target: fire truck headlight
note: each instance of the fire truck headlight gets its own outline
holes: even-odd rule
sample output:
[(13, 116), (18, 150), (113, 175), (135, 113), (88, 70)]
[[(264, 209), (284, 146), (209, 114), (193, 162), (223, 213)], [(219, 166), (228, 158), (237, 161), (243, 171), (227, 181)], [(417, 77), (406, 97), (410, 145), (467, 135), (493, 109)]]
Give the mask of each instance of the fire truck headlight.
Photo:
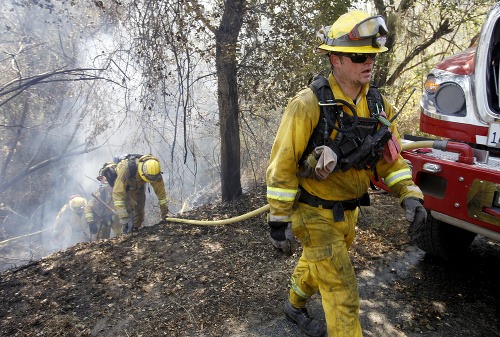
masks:
[(462, 88), (459, 84), (452, 82), (444, 82), (439, 85), (439, 89), (435, 93), (436, 108), (440, 111), (447, 114), (456, 114), (463, 111), (462, 110), (465, 104), (465, 94)]
[(432, 163), (425, 163), (423, 166), (423, 170), (432, 173), (438, 173), (442, 171), (442, 167), (438, 164)]

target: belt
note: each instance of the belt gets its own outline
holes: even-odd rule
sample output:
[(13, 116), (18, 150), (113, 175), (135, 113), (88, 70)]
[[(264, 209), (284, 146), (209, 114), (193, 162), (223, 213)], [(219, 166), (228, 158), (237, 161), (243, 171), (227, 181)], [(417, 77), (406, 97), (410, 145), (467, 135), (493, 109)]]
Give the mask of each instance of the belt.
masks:
[(356, 199), (339, 201), (327, 200), (318, 197), (311, 194), (304, 189), (299, 187), (300, 194), (298, 200), (298, 202), (304, 203), (314, 207), (325, 209), (332, 209), (333, 211), (335, 221), (344, 221), (344, 210), (353, 210), (362, 205), (369, 205), (369, 197), (367, 193), (361, 197)]
[(309, 205), (315, 207), (326, 209), (333, 209), (337, 203), (341, 203), (344, 210), (353, 210), (360, 205), (361, 198), (349, 200), (340, 201), (326, 200), (313, 195), (308, 192), (304, 189), (300, 187), (300, 195), (298, 201)]

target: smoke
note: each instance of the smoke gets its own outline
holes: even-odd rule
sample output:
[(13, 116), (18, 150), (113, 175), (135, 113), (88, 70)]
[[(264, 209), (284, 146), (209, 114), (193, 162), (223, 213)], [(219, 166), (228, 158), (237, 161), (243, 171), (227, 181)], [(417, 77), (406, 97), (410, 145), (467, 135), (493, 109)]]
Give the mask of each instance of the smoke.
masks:
[[(178, 83), (172, 82), (166, 90), (170, 95), (159, 94), (152, 102), (141, 101), (144, 90), (141, 85), (144, 81), (140, 67), (130, 52), (130, 37), (117, 26), (96, 22), (103, 19), (79, 13), (77, 8), (70, 9), (72, 20), (55, 20), (47, 10), (37, 6), (27, 6), (13, 14), (2, 7), (2, 14), (11, 22), (15, 14), (20, 24), (17, 30), (22, 31), (21, 23), (26, 27), (30, 24), (31, 40), (39, 49), (31, 48), (30, 72), (41, 72), (57, 68), (94, 69), (86, 74), (96, 77), (95, 81), (70, 81), (41, 85), (34, 105), (32, 124), (40, 123), (36, 118), (38, 111), (43, 111), (42, 117), (49, 116), (39, 127), (23, 131), (26, 136), (22, 144), (31, 160), (39, 161), (64, 155), (58, 160), (38, 171), (34, 179), (28, 178), (10, 192), (17, 195), (24, 193), (14, 205), (3, 199), (0, 208), (0, 269), (27, 263), (66, 247), (54, 239), (52, 229), (58, 212), (68, 203), (70, 196), (78, 194), (89, 200), (100, 185), (96, 178), (103, 163), (112, 161), (114, 156), (126, 153), (152, 154), (160, 159), (171, 212), (176, 213), (204, 203), (217, 200), (219, 182), (217, 108), (213, 81), (196, 82), (190, 90), (196, 93), (196, 104), (185, 110), (178, 108), (183, 96)], [(160, 221), (157, 197), (151, 188), (146, 188), (146, 214), (145, 225), (151, 225)], [(201, 72), (208, 73), (208, 65), (198, 62)]]

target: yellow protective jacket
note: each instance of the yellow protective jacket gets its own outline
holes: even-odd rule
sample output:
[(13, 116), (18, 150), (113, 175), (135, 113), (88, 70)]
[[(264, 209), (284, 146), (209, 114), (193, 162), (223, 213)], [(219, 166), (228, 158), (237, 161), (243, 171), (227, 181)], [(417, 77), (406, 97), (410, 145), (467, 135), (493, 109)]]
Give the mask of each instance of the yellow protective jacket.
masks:
[[(98, 197), (102, 201), (98, 200), (92, 196), (87, 204), (85, 208), (85, 217), (87, 222), (90, 223), (94, 221), (99, 221), (106, 218), (111, 218), (115, 214), (112, 212), (114, 205), (112, 195), (113, 190), (112, 187), (106, 184), (106, 185), (102, 187), (93, 194)], [(107, 207), (100, 202), (104, 202), (108, 207)]]
[[(316, 125), (319, 121), (320, 109), (316, 95), (311, 89), (307, 88), (299, 92), (295, 97), (291, 99), (285, 110), (271, 151), (270, 162), (266, 175), (267, 185), (267, 198), (271, 208), (270, 213), (273, 221), (290, 221), (294, 199), (300, 186), (310, 193), (322, 199), (338, 201), (356, 199), (362, 196), (367, 192), (373, 172), (369, 170), (357, 170), (352, 168), (344, 172), (338, 170), (332, 173), (323, 181), (319, 181), (313, 178), (301, 178), (297, 176), (300, 160)], [(398, 159), (391, 163), (386, 162), (383, 158), (377, 163), (376, 168), (379, 177), (383, 178), (393, 194), (398, 197), (400, 202), (405, 198), (411, 196), (423, 199), (423, 195), (418, 187), (413, 183), (410, 169), (400, 154)], [(370, 84), (365, 85), (361, 93), (355, 102), (341, 90), (334, 76), (330, 74), (328, 80), (335, 98), (344, 100), (353, 105), (359, 117), (370, 118), (366, 95)], [(383, 97), (388, 121), (395, 114), (394, 109)], [(400, 137), (394, 123), (390, 129), (400, 143)], [(352, 115), (351, 111), (346, 107), (342, 105), (344, 112)], [(335, 139), (338, 132), (334, 130), (330, 138)]]
[[(127, 192), (130, 190), (134, 190), (143, 187), (146, 183), (141, 177), (137, 169), (135, 176), (130, 177), (129, 162), (128, 164), (129, 159), (126, 159), (119, 162), (116, 167), (117, 177), (113, 187), (113, 196), (114, 206), (117, 214), (120, 219), (128, 217), (126, 206)], [(168, 211), (168, 206), (166, 193), (163, 179), (158, 181), (154, 181), (150, 183), (158, 199), (162, 215), (166, 215)], [(140, 165), (140, 162), (150, 158), (155, 158), (151, 155), (147, 155), (134, 159), (136, 166)]]
[(73, 244), (79, 242), (86, 242), (91, 241), (91, 235), (90, 230), (83, 213), (74, 213), (68, 203), (62, 207), (57, 216), (53, 228), (53, 235), (54, 239), (62, 241), (65, 244)]

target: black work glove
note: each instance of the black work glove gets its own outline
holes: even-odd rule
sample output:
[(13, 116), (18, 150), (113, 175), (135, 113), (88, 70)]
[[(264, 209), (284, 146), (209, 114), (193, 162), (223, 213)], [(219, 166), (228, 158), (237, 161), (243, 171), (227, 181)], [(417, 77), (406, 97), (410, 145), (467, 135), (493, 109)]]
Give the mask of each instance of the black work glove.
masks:
[(291, 256), (297, 250), (298, 244), (293, 234), (290, 222), (268, 221), (268, 224), (270, 228), (270, 238), (271, 242), (275, 248), (282, 250), (285, 255)]
[(88, 223), (91, 235), (92, 234), (96, 234), (98, 230), (97, 226), (95, 222), (96, 221), (92, 221)]
[(406, 211), (405, 215), (406, 219), (410, 224), (408, 232), (411, 238), (416, 234), (420, 230), (423, 225), (427, 220), (427, 212), (423, 205), (423, 201), (420, 199), (414, 197), (410, 197), (403, 200), (403, 205)]

